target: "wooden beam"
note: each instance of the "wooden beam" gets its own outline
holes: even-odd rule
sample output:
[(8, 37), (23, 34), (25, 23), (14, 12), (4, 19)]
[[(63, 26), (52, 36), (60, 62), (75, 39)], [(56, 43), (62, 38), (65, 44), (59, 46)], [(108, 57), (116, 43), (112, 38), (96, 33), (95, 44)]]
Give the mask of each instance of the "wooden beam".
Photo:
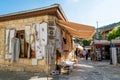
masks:
[(20, 19), (25, 18), (34, 17), (42, 15), (53, 15), (57, 14), (56, 10), (58, 9), (56, 8), (50, 8), (52, 9), (41, 10), (32, 12), (24, 13), (13, 15), (0, 17), (0, 22), (10, 20)]
[(65, 21), (65, 19), (62, 14), (61, 14), (59, 10), (57, 10), (57, 14), (58, 18), (64, 21)]

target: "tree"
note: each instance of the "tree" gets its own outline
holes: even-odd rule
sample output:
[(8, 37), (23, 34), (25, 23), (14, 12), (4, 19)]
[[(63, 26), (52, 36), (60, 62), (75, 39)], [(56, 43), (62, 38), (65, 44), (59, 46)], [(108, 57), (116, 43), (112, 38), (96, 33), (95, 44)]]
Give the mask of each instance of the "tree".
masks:
[(83, 40), (82, 42), (83, 48), (85, 46), (89, 46), (91, 42), (91, 40)]
[(76, 43), (81, 43), (82, 41), (83, 40), (79, 38), (75, 38), (74, 41)]
[(107, 39), (109, 41), (116, 38), (116, 30), (111, 31), (109, 34), (108, 32)]
[(107, 39), (109, 41), (118, 37), (120, 37), (120, 26), (117, 26), (116, 28), (109, 33), (108, 32)]
[(116, 37), (120, 37), (120, 26), (118, 26), (116, 30)]
[(88, 46), (90, 45), (91, 41), (92, 40), (86, 40), (78, 38), (75, 38), (74, 42), (80, 44), (82, 44), (83, 47)]

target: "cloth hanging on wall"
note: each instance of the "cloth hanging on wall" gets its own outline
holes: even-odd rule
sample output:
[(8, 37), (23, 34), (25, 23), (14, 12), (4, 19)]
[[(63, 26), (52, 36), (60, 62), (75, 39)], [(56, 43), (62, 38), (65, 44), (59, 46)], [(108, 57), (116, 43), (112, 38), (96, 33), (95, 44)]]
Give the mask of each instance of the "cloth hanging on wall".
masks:
[(30, 42), (32, 51), (35, 51), (35, 36), (36, 32), (35, 29), (35, 25), (34, 23), (31, 27), (31, 31), (30, 38)]
[(42, 59), (43, 58), (43, 54), (42, 51), (43, 53), (42, 48), (40, 45), (40, 24), (38, 22), (35, 27), (36, 35), (35, 46), (36, 58), (38, 59)]
[(56, 30), (56, 49), (60, 49), (60, 31), (58, 27)]
[(11, 42), (12, 48), (11, 46), (12, 54), (12, 61), (18, 61), (19, 60), (20, 48), (20, 43), (18, 38), (12, 38)]
[(28, 44), (28, 49), (27, 53), (28, 51), (27, 56), (29, 59), (30, 55), (30, 35), (31, 31), (30, 26), (25, 26), (25, 39)]
[(24, 53), (24, 39), (20, 38), (20, 51), (23, 55)]
[(59, 50), (62, 54), (62, 46), (61, 48), (62, 42), (62, 38), (61, 29), (59, 35), (60, 35), (59, 39), (60, 38), (59, 42), (60, 50)]
[(36, 40), (40, 40), (40, 24), (38, 22), (35, 27), (36, 35)]
[(48, 46), (46, 51), (47, 51), (46, 57), (46, 61), (49, 66), (52, 62), (51, 57), (52, 57), (51, 52), (51, 50), (50, 46)]
[(27, 50), (28, 54), (27, 52), (27, 57), (30, 58), (30, 44), (28, 44), (28, 52)]
[(9, 53), (13, 53), (12, 52), (11, 46), (12, 48), (11, 42), (13, 37), (15, 37), (15, 30), (10, 30), (10, 34), (9, 41)]
[(30, 32), (31, 34), (30, 30), (30, 26), (25, 26), (25, 39), (27, 43), (30, 43)]
[[(56, 32), (56, 36), (58, 39), (60, 41), (57, 42), (56, 40), (56, 48), (59, 48), (59, 52), (63, 53), (62, 52), (64, 47), (63, 41), (62, 30), (58, 27), (57, 26)], [(57, 35), (58, 35), (59, 36), (57, 36)]]
[(9, 31), (11, 30), (8, 29), (4, 32), (6, 32), (5, 35), (6, 33), (5, 38), (6, 36), (5, 45), (5, 50), (6, 54), (10, 53), (8, 52), (9, 48), (9, 33), (10, 35)]
[(48, 27), (46, 22), (44, 22), (40, 24), (40, 45), (42, 48), (42, 53), (44, 57), (45, 61), (47, 57), (46, 54), (46, 47), (45, 47), (47, 44), (47, 33), (48, 35), (47, 31), (47, 27)]
[(42, 59), (43, 58), (43, 54), (42, 51), (43, 53), (42, 48), (40, 45), (39, 40), (36, 40), (35, 45), (35, 47), (36, 59)]
[(32, 51), (35, 51), (35, 39), (36, 33), (35, 28), (35, 24), (31, 25), (33, 26), (26, 26), (25, 28), (25, 32), (26, 42), (29, 43), (28, 48), (28, 59), (30, 56), (30, 49), (31, 47)]
[(46, 46), (47, 44), (47, 24), (48, 23), (44, 22), (40, 24), (40, 45), (42, 46)]
[[(25, 28), (26, 42), (27, 42), (31, 45), (28, 46), (28, 59), (30, 55), (30, 48), (33, 49), (31, 50), (36, 52), (36, 58), (41, 59), (43, 55), (45, 59), (46, 56), (45, 51), (45, 47), (47, 44), (47, 23), (44, 22), (40, 24), (38, 23), (31, 26), (26, 26)], [(37, 49), (37, 47), (40, 47), (40, 49)], [(42, 55), (41, 53), (42, 51)]]
[(46, 50), (45, 46), (40, 47), (42, 48), (42, 53), (45, 60), (46, 60)]

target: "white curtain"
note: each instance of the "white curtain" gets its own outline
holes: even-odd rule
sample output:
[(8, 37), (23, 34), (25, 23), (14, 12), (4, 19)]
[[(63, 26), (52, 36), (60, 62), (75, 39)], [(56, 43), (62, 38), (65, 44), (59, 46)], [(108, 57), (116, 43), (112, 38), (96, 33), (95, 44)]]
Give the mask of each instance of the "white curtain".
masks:
[(10, 53), (8, 52), (9, 48), (9, 31), (11, 30), (8, 29), (4, 32), (6, 32), (6, 36), (4, 37), (6, 37), (5, 44), (5, 50), (6, 54)]
[(28, 51), (27, 56), (29, 59), (30, 55), (30, 32), (31, 34), (30, 30), (31, 32), (30, 26), (25, 26), (25, 39), (27, 43), (29, 43), (28, 47)]
[(9, 53), (13, 53), (12, 52), (11, 46), (12, 48), (11, 42), (13, 37), (15, 37), (15, 30), (10, 30), (10, 34), (9, 41)]
[(12, 56), (12, 61), (18, 61), (19, 60), (20, 48), (20, 43), (18, 38), (12, 38), (11, 42), (12, 48), (11, 46)]
[(42, 59), (43, 57), (43, 49), (41, 45), (40, 44), (40, 25), (41, 24), (37, 23), (35, 28), (36, 32), (36, 35), (35, 46), (36, 58), (38, 59)]
[(31, 26), (31, 31), (30, 38), (30, 42), (32, 51), (35, 51), (35, 32), (36, 34), (35, 28), (35, 24)]
[(30, 43), (30, 26), (25, 26), (25, 39), (27, 43)]

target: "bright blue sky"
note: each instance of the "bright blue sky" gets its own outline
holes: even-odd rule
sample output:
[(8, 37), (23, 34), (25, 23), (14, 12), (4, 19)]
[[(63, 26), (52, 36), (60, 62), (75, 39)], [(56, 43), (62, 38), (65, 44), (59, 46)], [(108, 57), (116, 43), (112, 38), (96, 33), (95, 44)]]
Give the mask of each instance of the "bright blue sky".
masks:
[(61, 4), (62, 7), (69, 21), (75, 22), (83, 24), (91, 25), (96, 27), (96, 21), (98, 21), (98, 26), (101, 27), (99, 26), (105, 25), (116, 22), (120, 21), (120, 0), (0, 0), (0, 15), (14, 12), (26, 10), (37, 8), (38, 8), (51, 5), (52, 4), (57, 3)]

